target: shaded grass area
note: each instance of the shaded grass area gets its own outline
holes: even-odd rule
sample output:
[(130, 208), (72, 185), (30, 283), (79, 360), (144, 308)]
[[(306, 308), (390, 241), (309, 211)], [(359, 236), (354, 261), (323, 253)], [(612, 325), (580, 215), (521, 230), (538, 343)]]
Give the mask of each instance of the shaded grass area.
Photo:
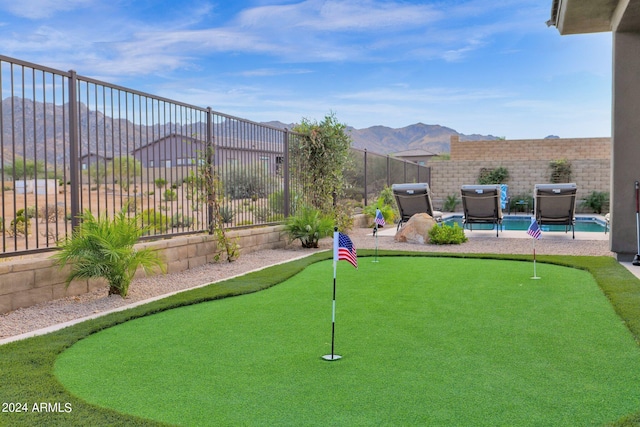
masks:
[[(0, 413), (0, 425), (162, 425), (156, 422), (121, 414), (115, 411), (94, 406), (72, 396), (56, 380), (53, 374), (53, 366), (58, 355), (77, 341), (96, 332), (133, 319), (172, 308), (259, 290), (282, 282), (316, 261), (332, 257), (330, 253), (320, 253), (313, 256), (192, 291), (186, 292), (166, 299), (83, 323), (42, 337), (38, 337), (0, 347), (0, 398), (1, 402), (70, 402), (73, 409), (71, 413), (22, 413), (14, 414)], [(613, 259), (606, 257), (568, 257), (546, 256), (538, 260), (589, 270), (610, 301), (618, 314), (637, 339), (640, 334), (640, 282)], [(92, 367), (96, 371), (114, 372), (119, 367), (106, 364)], [(430, 254), (403, 252), (386, 252), (379, 255), (425, 256)], [(628, 419), (621, 421), (618, 425), (633, 425), (639, 419), (637, 415), (630, 415)], [(468, 258), (498, 258), (493, 256), (463, 255)], [(313, 349), (313, 355), (327, 353), (326, 349)], [(527, 259), (527, 257), (511, 256), (499, 258), (518, 259)], [(328, 337), (323, 336), (320, 342), (325, 345)], [(368, 251), (361, 251), (360, 256), (365, 255)], [(269, 391), (261, 389), (263, 394)]]

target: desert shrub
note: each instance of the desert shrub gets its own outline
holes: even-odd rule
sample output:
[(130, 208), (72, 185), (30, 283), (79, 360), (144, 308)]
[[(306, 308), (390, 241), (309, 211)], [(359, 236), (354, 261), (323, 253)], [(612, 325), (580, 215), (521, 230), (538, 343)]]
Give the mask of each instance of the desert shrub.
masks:
[(54, 204), (48, 204), (48, 205), (40, 207), (38, 216), (43, 222), (53, 223), (57, 222), (59, 218), (63, 218), (65, 214), (64, 208), (62, 206), (58, 206)]
[(167, 183), (166, 179), (161, 178), (157, 178), (154, 182), (157, 188), (161, 189), (165, 187)]
[(230, 223), (233, 221), (234, 213), (233, 209), (229, 206), (221, 206), (219, 210), (220, 216), (223, 222), (226, 223)]
[(173, 201), (177, 200), (177, 195), (176, 191), (170, 189), (166, 189), (164, 193), (164, 200), (169, 201)]
[(242, 199), (249, 198), (257, 200), (257, 198), (265, 197), (267, 192), (266, 190), (271, 180), (266, 170), (262, 169), (250, 168), (247, 166), (241, 166), (234, 164), (230, 164), (227, 168), (223, 170), (223, 174), (221, 178), (224, 185), (224, 194), (231, 199)]
[(439, 245), (444, 244), (460, 244), (465, 242), (468, 240), (464, 233), (464, 230), (455, 222), (452, 227), (445, 224), (433, 226), (429, 232), (430, 243)]
[(559, 160), (554, 160), (549, 163), (549, 166), (551, 170), (550, 179), (551, 183), (566, 183), (571, 182), (572, 170), (572, 166), (569, 160), (565, 159), (557, 159)]
[(455, 193), (447, 196), (444, 202), (443, 209), (446, 212), (454, 212), (456, 208), (456, 207), (460, 202), (460, 198)]
[[(272, 193), (268, 196), (268, 203), (270, 211), (279, 214), (284, 214), (285, 211), (284, 206), (284, 190), (280, 190)], [(290, 195), (290, 202), (292, 214), (295, 213), (299, 198), (297, 193), (291, 190)]]
[(168, 222), (166, 216), (160, 212), (153, 209), (147, 209), (141, 213), (140, 218), (140, 226), (145, 228), (145, 235), (154, 234), (161, 234), (167, 231), (167, 226)]
[(191, 218), (180, 213), (177, 213), (172, 216), (171, 220), (170, 225), (173, 228), (188, 228), (192, 226), (193, 222), (192, 218)]
[(482, 168), (478, 180), (478, 184), (482, 185), (497, 184), (506, 183), (509, 178), (509, 174), (508, 170), (504, 167), (499, 167), (494, 169)]
[(257, 206), (253, 211), (254, 216), (257, 221), (262, 222), (266, 222), (270, 214), (270, 212), (269, 208), (265, 207)]
[(603, 210), (608, 207), (609, 199), (609, 192), (603, 192), (593, 191), (586, 197), (582, 203), (582, 205), (591, 209), (598, 214), (602, 214)]
[(333, 230), (333, 220), (329, 215), (324, 215), (317, 209), (311, 207), (305, 206), (295, 215), (288, 217), (285, 224), (285, 230), (288, 234), (291, 241), (298, 239), (301, 241), (302, 247), (307, 248), (317, 248), (319, 239), (330, 235)]
[(21, 215), (23, 214), (29, 219), (38, 217), (38, 213), (37, 210), (35, 206), (29, 206), (25, 209), (17, 211), (17, 215)]
[(528, 204), (528, 209), (531, 211), (533, 208), (533, 196), (526, 194), (518, 194), (510, 198), (510, 210), (518, 211), (516, 210), (523, 205), (521, 202)]
[(31, 231), (31, 223), (29, 218), (25, 218), (24, 214), (16, 216), (11, 222), (10, 225), (9, 234), (13, 236), (22, 235), (29, 235)]
[(364, 213), (372, 218), (375, 218), (376, 210), (380, 209), (386, 223), (393, 224), (398, 216), (399, 216), (392, 190), (390, 187), (386, 186), (381, 192), (375, 204), (366, 206), (363, 210)]
[(334, 220), (334, 225), (340, 230), (344, 232), (350, 230), (353, 226), (353, 209), (348, 203), (344, 201), (340, 201), (332, 210), (331, 215)]

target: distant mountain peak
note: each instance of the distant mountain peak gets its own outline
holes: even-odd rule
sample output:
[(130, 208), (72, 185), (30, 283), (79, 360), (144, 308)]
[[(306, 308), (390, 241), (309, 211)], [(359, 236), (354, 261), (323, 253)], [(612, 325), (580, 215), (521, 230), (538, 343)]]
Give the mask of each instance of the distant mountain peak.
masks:
[[(388, 154), (411, 150), (423, 150), (430, 153), (440, 154), (450, 152), (450, 137), (457, 134), (462, 141), (477, 140), (487, 140), (498, 139), (494, 136), (474, 134), (470, 135), (461, 134), (451, 128), (436, 124), (426, 124), (418, 121), (418, 123), (399, 128), (392, 128), (382, 125), (376, 125), (362, 129), (356, 129), (350, 126), (346, 128), (352, 139), (354, 148), (363, 149), (382, 154)], [(273, 127), (292, 129), (295, 125), (272, 121), (263, 123)]]

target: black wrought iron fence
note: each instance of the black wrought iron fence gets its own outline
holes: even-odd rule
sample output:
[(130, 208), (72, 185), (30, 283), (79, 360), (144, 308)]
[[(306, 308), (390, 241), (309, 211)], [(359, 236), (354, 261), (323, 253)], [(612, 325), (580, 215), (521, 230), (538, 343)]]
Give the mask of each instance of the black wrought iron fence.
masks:
[(348, 173), (348, 182), (347, 195), (355, 199), (361, 198), (365, 205), (376, 201), (377, 197), (384, 188), (395, 183), (430, 182), (431, 178), (429, 167), (390, 156), (373, 153), (366, 150), (352, 149), (352, 159), (354, 166), (353, 172)]
[[(2, 204), (0, 208), (0, 257), (49, 250), (71, 233), (81, 212), (88, 210), (97, 215), (110, 215), (122, 209), (141, 215), (141, 226), (148, 226), (151, 237), (208, 231), (212, 219), (211, 207), (207, 203), (204, 177), (209, 170), (216, 179), (216, 190), (221, 197), (220, 214), (226, 227), (233, 228), (281, 222), (303, 202), (303, 175), (290, 168), (290, 148), (299, 143), (300, 134), (254, 122), (77, 75), (74, 71), (64, 72), (0, 55), (0, 175)], [(348, 197), (365, 202), (392, 182), (429, 181), (428, 168), (363, 151), (353, 150), (355, 170), (348, 172)]]

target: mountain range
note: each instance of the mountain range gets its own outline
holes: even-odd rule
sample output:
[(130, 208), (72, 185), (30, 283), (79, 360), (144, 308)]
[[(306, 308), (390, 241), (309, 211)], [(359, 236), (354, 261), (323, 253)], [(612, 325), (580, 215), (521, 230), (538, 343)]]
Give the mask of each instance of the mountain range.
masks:
[[(49, 103), (34, 102), (28, 99), (15, 97), (2, 100), (0, 122), (2, 129), (2, 153), (5, 164), (11, 164), (14, 155), (32, 157), (59, 162), (64, 158), (66, 149), (64, 141), (68, 140), (69, 129), (66, 106)], [(451, 135), (458, 135), (461, 140), (477, 140), (498, 139), (490, 135), (463, 135), (453, 129), (439, 125), (430, 125), (419, 123), (396, 129), (383, 126), (374, 126), (364, 129), (346, 128), (351, 137), (353, 147), (381, 154), (390, 154), (408, 150), (421, 150), (436, 154), (449, 153)], [(115, 156), (119, 155), (120, 144), (114, 144), (111, 150), (112, 141), (121, 139), (120, 135), (125, 135), (126, 139), (140, 146), (150, 142), (149, 137), (158, 138), (173, 132), (183, 134), (191, 129), (175, 123), (167, 123), (160, 127), (156, 125), (151, 133), (145, 126), (133, 123), (126, 118), (112, 119), (101, 112), (90, 110), (85, 104), (79, 103), (80, 121), (79, 128), (80, 143), (84, 153), (107, 152)], [(295, 125), (275, 121), (263, 123), (272, 127), (292, 129)], [(227, 126), (229, 121), (223, 121), (213, 126)]]
[[(408, 150), (422, 150), (436, 154), (450, 153), (450, 136), (458, 135), (461, 141), (488, 140), (499, 139), (495, 136), (474, 134), (470, 135), (461, 134), (453, 129), (439, 125), (432, 125), (421, 123), (417, 123), (401, 128), (392, 128), (379, 125), (361, 129), (357, 129), (347, 126), (346, 130), (352, 138), (352, 144), (354, 148), (362, 149), (381, 154), (390, 154)], [(275, 127), (292, 129), (295, 125), (272, 121), (265, 124)]]

